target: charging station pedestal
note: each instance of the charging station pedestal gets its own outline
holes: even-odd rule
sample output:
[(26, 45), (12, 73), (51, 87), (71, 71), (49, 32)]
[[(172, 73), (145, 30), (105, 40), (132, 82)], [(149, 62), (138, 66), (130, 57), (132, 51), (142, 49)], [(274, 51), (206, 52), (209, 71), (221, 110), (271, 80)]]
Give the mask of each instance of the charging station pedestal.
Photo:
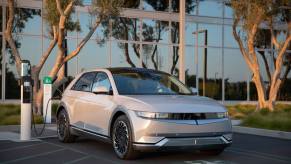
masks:
[(32, 89), (33, 83), (31, 77), (31, 66), (29, 61), (25, 60), (23, 60), (21, 64), (21, 117), (20, 136), (20, 140), (24, 140), (23, 141), (32, 139), (31, 138), (31, 124), (32, 106)]
[(43, 80), (43, 88), (44, 92), (43, 103), (43, 118), (45, 122), (45, 123), (49, 123), (50, 125), (51, 121), (51, 105), (52, 89), (52, 81), (51, 77), (44, 77)]

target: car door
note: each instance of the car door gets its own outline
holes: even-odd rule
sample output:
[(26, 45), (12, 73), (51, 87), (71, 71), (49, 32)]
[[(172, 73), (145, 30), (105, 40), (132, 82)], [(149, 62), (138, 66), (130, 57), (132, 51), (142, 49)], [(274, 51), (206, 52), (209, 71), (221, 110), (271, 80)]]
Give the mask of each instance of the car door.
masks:
[(86, 124), (84, 124), (87, 118), (85, 110), (87, 106), (87, 99), (86, 97), (91, 94), (91, 90), (96, 74), (96, 72), (87, 72), (82, 75), (72, 88), (71, 90), (71, 94), (73, 101), (70, 101), (74, 104), (72, 106), (73, 108), (71, 112), (71, 120), (70, 120), (72, 125), (83, 129), (85, 125)]
[[(87, 105), (85, 109), (84, 109), (86, 114), (85, 129), (88, 130), (92, 131), (96, 133), (104, 135), (108, 135), (108, 129), (111, 111), (115, 108), (115, 105), (113, 101), (113, 97), (112, 94), (107, 93), (109, 94), (104, 93), (96, 94), (91, 92), (91, 94), (87, 96), (86, 97)], [(112, 92), (112, 89), (110, 81), (106, 73), (104, 72), (97, 72), (97, 74), (93, 84), (92, 88), (100, 86), (106, 87), (108, 90)]]

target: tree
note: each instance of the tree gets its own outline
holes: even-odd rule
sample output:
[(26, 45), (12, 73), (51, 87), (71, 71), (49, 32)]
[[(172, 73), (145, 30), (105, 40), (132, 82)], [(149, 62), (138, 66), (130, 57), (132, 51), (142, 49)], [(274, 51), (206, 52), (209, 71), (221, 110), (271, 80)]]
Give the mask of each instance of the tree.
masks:
[[(157, 21), (153, 24), (142, 23), (142, 32), (138, 35), (138, 20), (136, 19), (120, 17), (114, 17), (112, 25), (112, 37), (122, 40), (133, 40), (138, 41), (142, 35), (144, 41), (149, 42), (153, 42), (158, 43), (162, 38), (163, 31), (167, 33), (169, 24), (165, 21)], [(157, 58), (158, 44), (144, 44), (141, 48), (140, 44), (131, 44), (134, 54), (138, 58), (140, 58), (140, 49), (143, 48), (143, 53), (149, 56), (155, 70), (158, 70), (159, 64)], [(165, 11), (169, 9), (169, 0), (145, 0), (145, 3), (151, 5), (154, 10), (159, 11)], [(137, 67), (135, 63), (131, 59), (129, 51), (129, 43), (118, 43), (119, 47), (124, 50), (124, 55), (127, 63), (132, 67)], [(171, 67), (171, 74), (175, 74), (175, 69), (178, 62), (179, 57), (178, 52), (178, 46), (173, 46), (173, 53)], [(172, 22), (171, 41), (174, 43), (178, 43), (179, 22)], [(186, 0), (186, 12), (189, 13), (193, 11), (196, 6), (196, 0)], [(139, 4), (138, 1), (133, 1), (129, 0), (125, 7), (130, 8), (137, 8)], [(110, 28), (108, 23), (104, 23), (102, 24), (105, 29), (104, 34), (106, 38), (111, 37), (109, 32)], [(172, 0), (172, 11), (179, 11), (179, 0)], [(143, 68), (148, 68), (147, 63), (143, 62), (142, 65)]]
[[(283, 60), (286, 55), (286, 50), (290, 42), (291, 38), (290, 32), (291, 28), (291, 21), (285, 16), (286, 12), (286, 7), (290, 6), (291, 1), (285, 0), (259, 0), (255, 1), (249, 0), (232, 0), (230, 2), (234, 12), (233, 34), (235, 39), (238, 43), (241, 53), (249, 68), (253, 74), (252, 80), (255, 84), (258, 96), (258, 109), (265, 108), (274, 109), (274, 105), (277, 98), (278, 91), (282, 83), (281, 79), (281, 75), (283, 63)], [(258, 59), (259, 54), (256, 50), (256, 41), (260, 40), (260, 32), (262, 25), (267, 26), (266, 30), (270, 33), (270, 37), (274, 50), (273, 61), (272, 63), (264, 62), (269, 78), (269, 86), (265, 85), (264, 81), (263, 81), (261, 68)], [(245, 38), (238, 33), (237, 29), (240, 24), (241, 20), (243, 30), (246, 34)], [(287, 28), (281, 29), (278, 28), (279, 23), (281, 26), (282, 24)], [(275, 65), (274, 66), (274, 70), (269, 69), (271, 64)], [(275, 34), (280, 34), (285, 36), (280, 38)], [(288, 10), (287, 12), (288, 16), (290, 13)]]
[[(64, 64), (73, 58), (78, 55), (81, 50), (93, 34), (102, 21), (108, 17), (115, 16), (119, 14), (120, 9), (124, 3), (120, 0), (93, 0), (92, 3), (91, 13), (95, 16), (95, 23), (91, 26), (89, 31), (80, 43), (78, 44), (76, 49), (71, 52), (66, 56), (65, 53), (64, 43), (65, 37), (66, 32), (70, 30), (79, 30), (78, 23), (71, 20), (71, 15), (74, 11), (74, 7), (82, 4), (82, 0), (45, 0), (45, 18), (49, 26), (51, 39), (48, 48), (45, 53), (41, 55), (41, 59), (37, 65), (33, 66), (32, 73), (33, 81), (37, 84), (39, 80), (39, 74), (48, 58), (51, 54), (52, 51), (56, 46), (57, 50), (57, 55), (54, 66), (50, 69), (49, 75), (53, 80), (53, 91), (65, 81), (61, 76), (61, 78), (57, 77), (60, 70)], [(11, 52), (14, 58), (18, 74), (20, 74), (21, 70), (21, 55), (17, 48), (14, 38), (12, 37), (13, 27), (15, 23), (15, 4), (14, 0), (8, 0), (8, 17), (5, 31), (4, 32), (4, 36), (11, 50)], [(33, 90), (34, 94), (34, 111), (39, 114), (41, 113), (43, 93), (43, 89), (36, 87), (39, 85), (35, 85)]]
[[(20, 91), (19, 93), (20, 88), (17, 83), (17, 79), (15, 77), (13, 73), (9, 68), (8, 65), (9, 65), (13, 66), (15, 63), (13, 56), (10, 56), (5, 67), (6, 67), (6, 88), (9, 88), (9, 92), (5, 95), (5, 98), (9, 99), (13, 99), (20, 98)], [(25, 27), (25, 23), (30, 19), (37, 15), (39, 16), (41, 12), (40, 11), (40, 10), (29, 9), (29, 10), (22, 8), (18, 8), (15, 12), (15, 19), (17, 20), (13, 25), (12, 29), (13, 33), (21, 33)], [(17, 48), (20, 48), (21, 47), (21, 43), (19, 41), (19, 37), (16, 35), (14, 35), (15, 44)], [(5, 47), (5, 49), (9, 52), (11, 52), (11, 49), (9, 47)], [(0, 53), (0, 61), (2, 61), (2, 50)], [(2, 69), (2, 63), (0, 63), (0, 72)], [(2, 39), (1, 37), (0, 44), (1, 46), (2, 44)], [(2, 24), (2, 17), (0, 17), (0, 21)], [(0, 79), (1, 77), (3, 75), (0, 75)], [(1, 88), (0, 90), (1, 92)]]

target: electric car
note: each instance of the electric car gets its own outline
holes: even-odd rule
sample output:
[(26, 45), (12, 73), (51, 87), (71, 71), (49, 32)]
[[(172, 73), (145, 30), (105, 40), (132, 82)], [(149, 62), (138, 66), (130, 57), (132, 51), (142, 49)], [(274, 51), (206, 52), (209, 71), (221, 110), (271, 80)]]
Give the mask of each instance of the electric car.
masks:
[(230, 119), (224, 106), (212, 99), (205, 97), (197, 96), (194, 88), (190, 89), (177, 79), (169, 74), (162, 72), (148, 69), (138, 68), (109, 68), (107, 69), (97, 69), (81, 73), (72, 81), (64, 92), (60, 105), (57, 111), (57, 132), (59, 140), (63, 142), (73, 142), (78, 135), (87, 134), (95, 136), (111, 142), (114, 150), (117, 156), (122, 159), (129, 159), (136, 158), (139, 153), (145, 151), (180, 149), (191, 149), (195, 150), (208, 151), (214, 154), (219, 154), (228, 146), (232, 144), (232, 128)]

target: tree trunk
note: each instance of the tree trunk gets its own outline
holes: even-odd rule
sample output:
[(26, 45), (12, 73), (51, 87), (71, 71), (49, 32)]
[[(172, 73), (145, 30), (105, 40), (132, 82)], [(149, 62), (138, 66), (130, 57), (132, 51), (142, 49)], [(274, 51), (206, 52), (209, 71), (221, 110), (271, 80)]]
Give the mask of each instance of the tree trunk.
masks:
[(268, 106), (267, 102), (266, 101), (266, 96), (265, 89), (262, 77), (260, 76), (260, 72), (258, 71), (253, 71), (254, 75), (253, 80), (255, 84), (258, 96), (258, 104), (257, 109), (267, 108)]
[(35, 106), (37, 110), (37, 113), (35, 114), (40, 115), (42, 114), (42, 111), (43, 107), (42, 109), (43, 101), (43, 87), (40, 87), (38, 91), (35, 95)]
[(40, 114), (39, 110), (41, 110), (37, 104), (37, 101), (36, 96), (40, 88), (39, 89), (40, 84), (39, 77), (40, 69), (38, 67), (34, 66), (32, 68), (32, 72), (33, 88), (33, 112), (36, 114)]

